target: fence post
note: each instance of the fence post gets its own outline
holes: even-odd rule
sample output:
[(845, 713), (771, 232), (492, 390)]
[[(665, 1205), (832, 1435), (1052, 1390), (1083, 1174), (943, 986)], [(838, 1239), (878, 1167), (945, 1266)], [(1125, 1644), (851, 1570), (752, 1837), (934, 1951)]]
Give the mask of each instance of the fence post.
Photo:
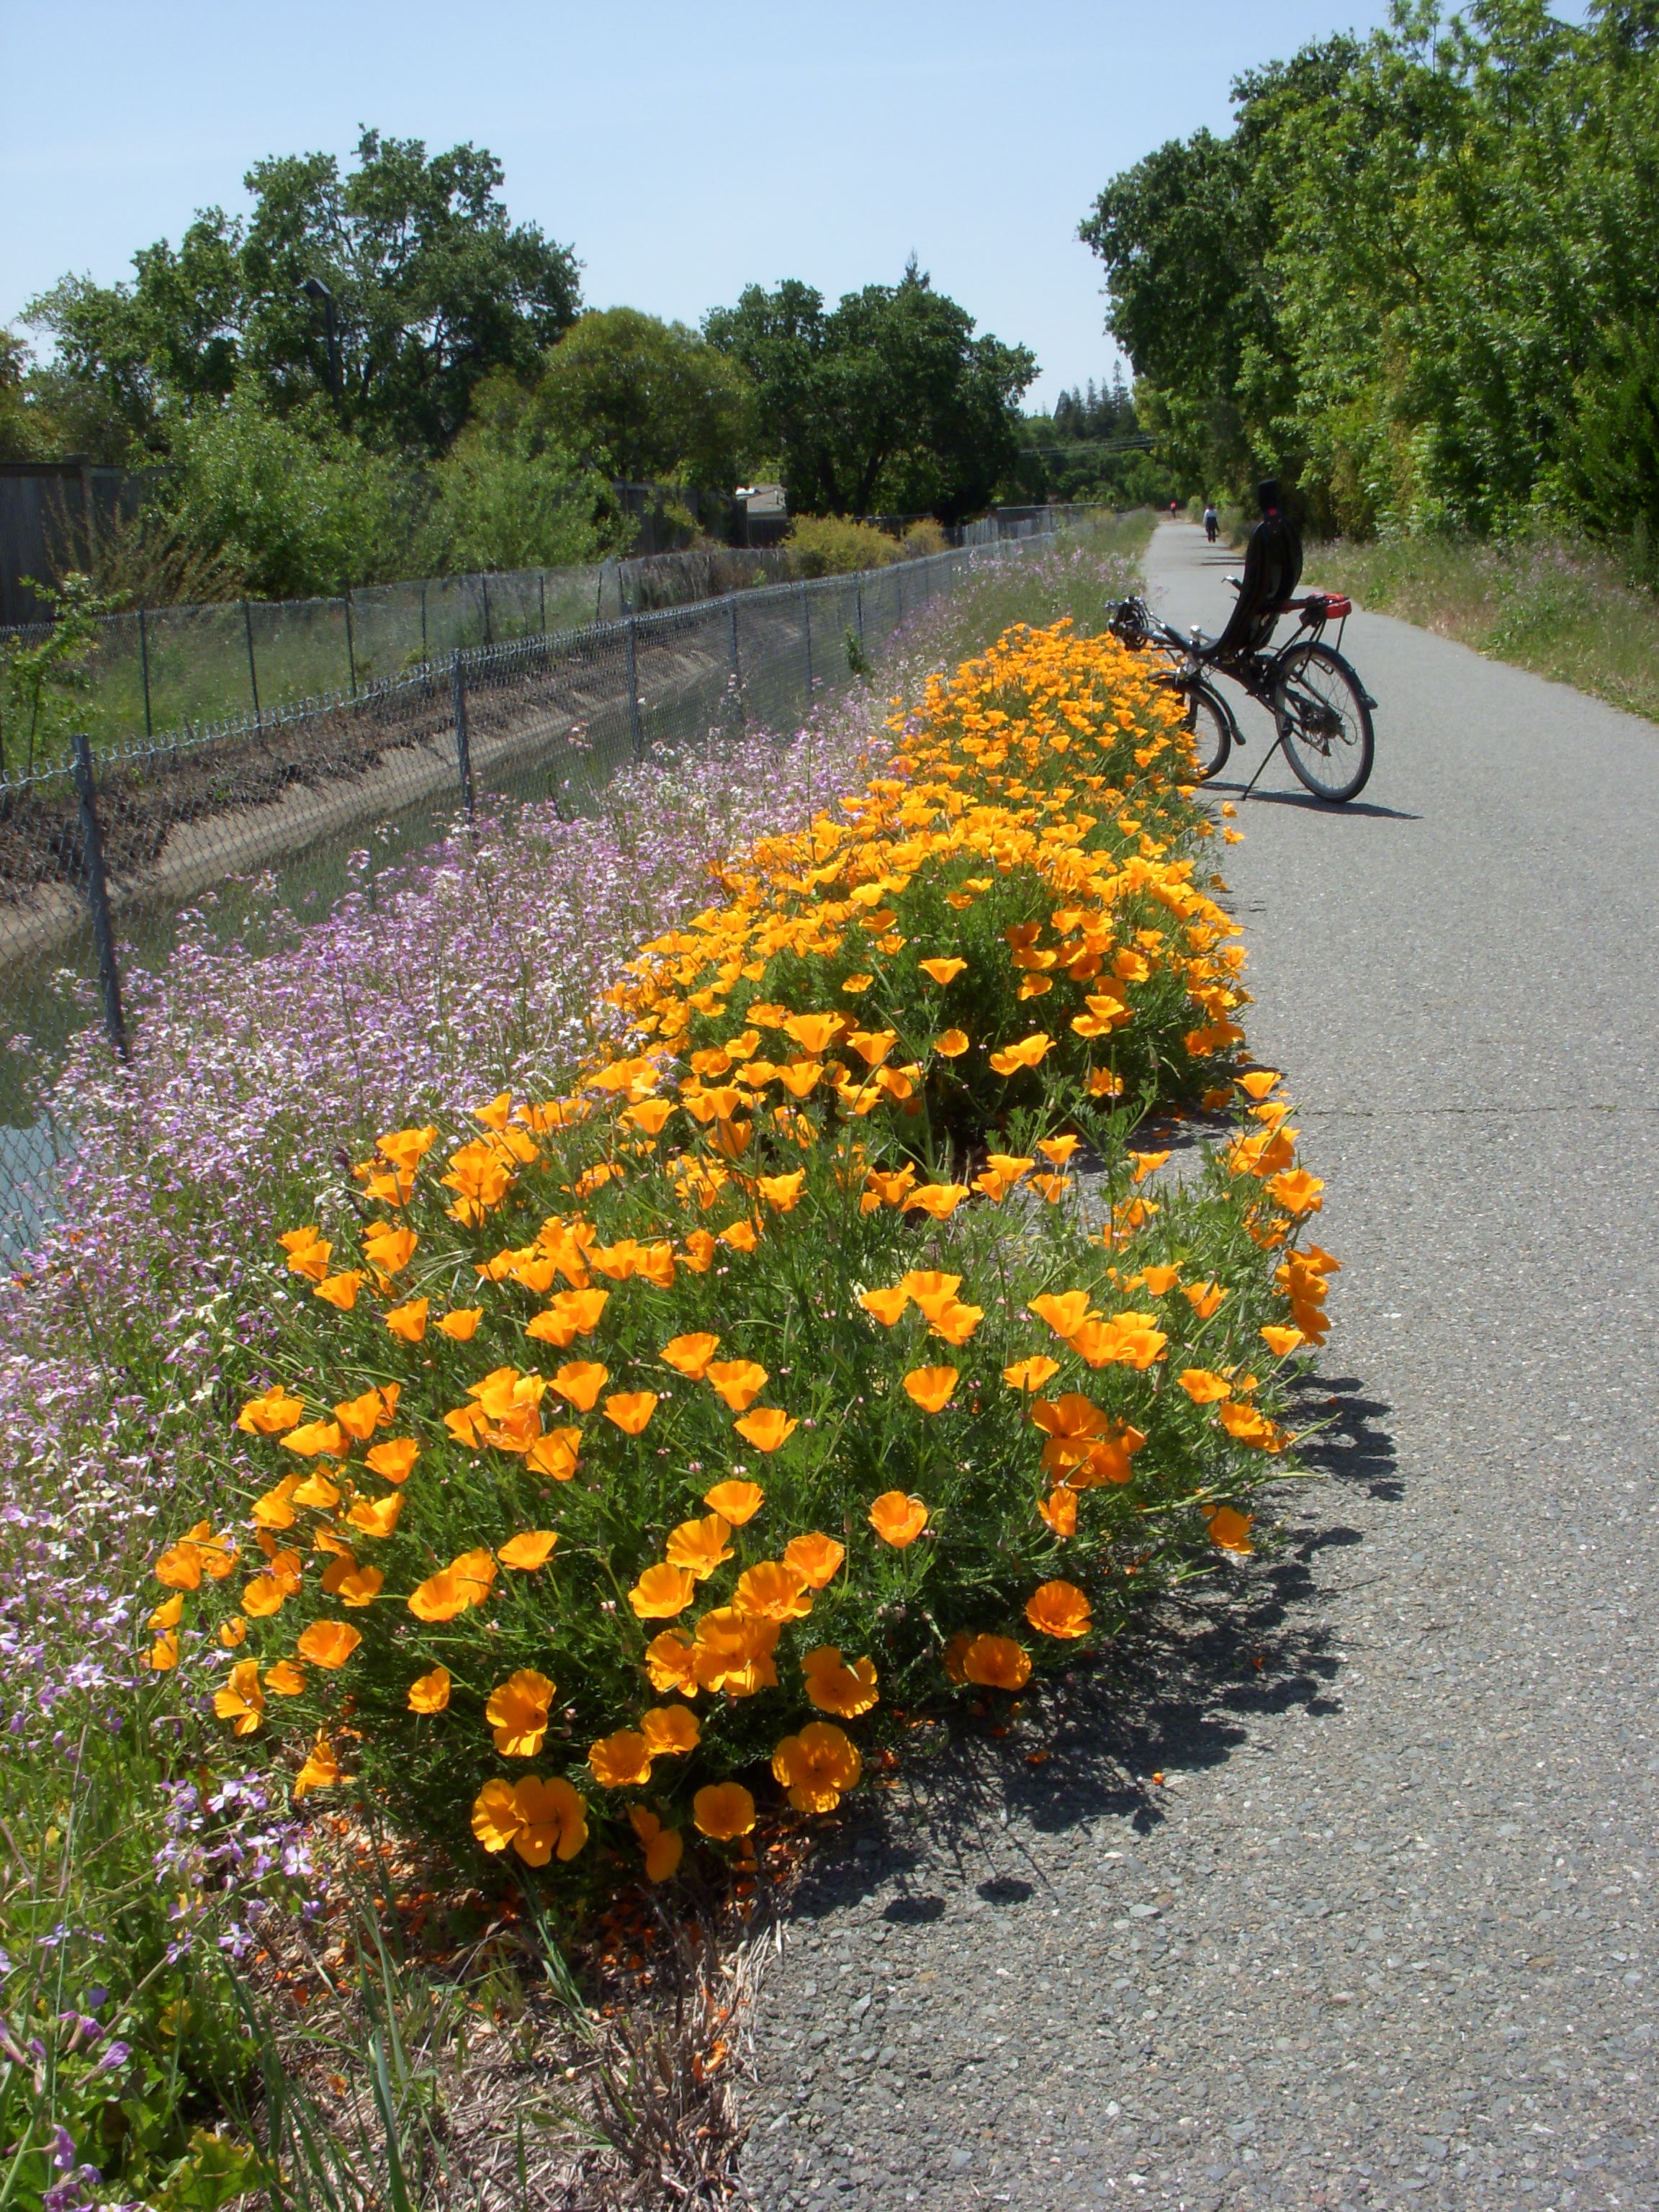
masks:
[(144, 609), (141, 606), (137, 614), (145, 725), (147, 740), (153, 739), (153, 729), (146, 615)]
[(545, 607), (545, 570), (538, 569), (540, 635), (545, 636), (547, 630)]
[(896, 626), (903, 621), (903, 562), (894, 563), (896, 595)]
[(349, 693), (354, 699), (356, 696), (357, 684), (355, 658), (355, 641), (352, 618), (350, 586), (347, 586), (343, 599), (344, 617), (349, 665)]
[(480, 579), (482, 589), (483, 623), (483, 641), (487, 647), (492, 643), (487, 573), (481, 573)]
[(465, 678), (462, 653), (457, 647), (452, 656), (452, 700), (460, 789), (469, 821), (474, 820), (476, 813), (475, 791), (471, 758)]
[(638, 690), (636, 645), (636, 619), (630, 614), (626, 622), (626, 655), (629, 726), (634, 760), (637, 762), (644, 758), (644, 747)]
[(252, 699), (257, 729), (262, 720), (257, 680), (257, 670), (249, 602), (245, 599), (242, 602), (245, 621), (245, 635), (249, 671)]
[(423, 580), (420, 588), (422, 659), (423, 665), (429, 665), (429, 654), (428, 637), (427, 604), (427, 584)]
[(742, 671), (739, 649), (738, 603), (735, 592), (728, 599), (730, 626), (730, 647), (732, 677), (738, 702), (742, 726), (746, 730), (746, 708), (744, 697)]
[(865, 637), (864, 605), (862, 590), (862, 575), (860, 572), (855, 579), (856, 599), (856, 618), (859, 640), (862, 646)]
[(111, 1043), (124, 1061), (129, 1055), (108, 896), (107, 882), (95, 804), (94, 784), (88, 738), (83, 732), (73, 737), (73, 774), (79, 799), (80, 822), (87, 891), (98, 959), (105, 1027)]
[(810, 709), (812, 696), (813, 677), (809, 592), (807, 584), (804, 581), (799, 585), (803, 622), (806, 692), (807, 703)]

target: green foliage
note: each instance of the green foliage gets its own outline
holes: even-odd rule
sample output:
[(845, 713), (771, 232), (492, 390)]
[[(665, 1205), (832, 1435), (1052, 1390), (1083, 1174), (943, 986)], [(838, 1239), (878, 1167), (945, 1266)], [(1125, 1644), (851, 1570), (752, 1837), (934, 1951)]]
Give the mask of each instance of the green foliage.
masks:
[(54, 626), (37, 645), (25, 645), (17, 633), (9, 631), (0, 641), (0, 772), (29, 775), (37, 767), (67, 758), (72, 733), (83, 727), (90, 735), (97, 711), (93, 661), (100, 635), (99, 617), (111, 611), (111, 602), (96, 592), (87, 575), (71, 572), (51, 594)]
[(321, 400), (282, 416), (270, 412), (256, 383), (240, 384), (223, 406), (190, 417), (180, 425), (176, 446), (177, 471), (168, 483), (165, 502), (191, 544), (214, 548), (251, 597), (281, 598), (325, 593), (408, 574), (412, 536), (411, 486), (406, 470), (337, 429)]
[[(244, 180), (255, 207), (246, 222), (215, 207), (201, 212), (176, 249), (163, 240), (134, 256), (135, 281), (106, 288), (70, 276), (31, 304), (27, 319), (52, 335), (58, 366), (46, 398), (74, 402), (101, 416), (104, 445), (167, 446), (175, 416), (215, 408), (252, 379), (268, 406), (282, 413), (324, 401), (371, 444), (440, 452), (459, 429), (475, 386), (497, 368), (532, 370), (540, 350), (574, 320), (579, 296), (575, 259), (532, 225), (511, 225), (498, 194), (503, 173), (489, 153), (466, 144), (428, 158), (423, 143), (364, 131), (356, 148), (358, 167), (343, 175), (332, 155), (283, 156), (257, 162)], [(323, 308), (301, 289), (307, 278), (324, 283), (335, 298), (339, 390), (331, 392)]]
[(1598, 4), (1582, 27), (1562, 23), (1535, 0), (1492, 0), (1466, 21), (1413, 4), (1366, 43), (1336, 37), (1239, 80), (1234, 132), (1168, 143), (1107, 186), (1081, 232), (1106, 264), (1113, 329), (1135, 362), (1138, 406), (1189, 488), (1243, 489), (1269, 468), (1297, 481), (1315, 527), (1513, 532), (1542, 514), (1573, 513), (1593, 530), (1629, 532), (1638, 513), (1659, 520), (1659, 478), (1653, 462), (1659, 293), (1659, 51), (1647, 8)]
[(584, 314), (549, 355), (532, 402), (535, 421), (555, 442), (591, 461), (606, 474), (630, 482), (673, 482), (729, 489), (736, 482), (749, 440), (750, 392), (739, 363), (686, 327), (625, 307)]
[(898, 286), (868, 285), (826, 313), (822, 294), (797, 280), (786, 281), (771, 292), (751, 285), (733, 307), (712, 311), (704, 322), (708, 340), (741, 364), (755, 390), (758, 441), (777, 459), (795, 512), (814, 514), (932, 513), (951, 521), (984, 506), (1013, 460), (1017, 443), (1015, 404), (1037, 371), (1028, 350), (974, 334), (975, 319), (910, 263)]
[(785, 543), (794, 557), (799, 574), (809, 578), (880, 568), (904, 557), (899, 540), (872, 525), (839, 516), (798, 515), (793, 520)]
[(431, 505), (421, 531), (418, 565), (434, 574), (538, 567), (578, 566), (601, 557), (621, 542), (610, 491), (545, 434), (531, 397), (505, 372), (479, 388), (470, 422), (430, 478)]
[(1097, 388), (1092, 377), (1086, 387), (1061, 392), (1051, 414), (1026, 414), (1019, 422), (1020, 450), (1006, 483), (1006, 496), (1013, 503), (1058, 501), (1109, 504), (1121, 509), (1148, 505), (1164, 506), (1177, 489), (1176, 477), (1167, 463), (1123, 442), (1144, 436), (1145, 429), (1120, 364), (1110, 386)]

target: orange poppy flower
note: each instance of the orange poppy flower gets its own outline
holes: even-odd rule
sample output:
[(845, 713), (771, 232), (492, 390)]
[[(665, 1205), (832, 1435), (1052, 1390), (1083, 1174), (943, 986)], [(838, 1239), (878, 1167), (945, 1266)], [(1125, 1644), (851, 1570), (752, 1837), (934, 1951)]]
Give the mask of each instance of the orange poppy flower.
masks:
[(959, 957), (938, 957), (919, 961), (919, 969), (941, 988), (947, 986), (955, 977), (966, 970), (969, 963)]
[(1091, 1316), (1089, 1293), (1081, 1290), (1075, 1290), (1061, 1294), (1046, 1293), (1029, 1302), (1028, 1310), (1044, 1320), (1063, 1341), (1068, 1341)]
[(736, 1429), (757, 1450), (769, 1454), (781, 1448), (799, 1425), (798, 1420), (777, 1408), (757, 1407), (734, 1424)]
[(362, 1285), (368, 1278), (361, 1271), (346, 1271), (329, 1277), (314, 1285), (313, 1295), (343, 1311), (352, 1311)]
[(701, 1741), (701, 1729), (696, 1715), (684, 1706), (677, 1705), (650, 1708), (641, 1715), (641, 1731), (652, 1757), (687, 1755)]
[(766, 1368), (750, 1360), (712, 1363), (704, 1368), (703, 1377), (735, 1413), (746, 1411), (769, 1378)]
[(664, 1631), (650, 1641), (644, 1654), (647, 1673), (653, 1689), (660, 1695), (677, 1691), (695, 1698), (700, 1687), (695, 1667), (695, 1646), (678, 1631)]
[(858, 1717), (874, 1707), (878, 1701), (877, 1673), (867, 1656), (850, 1663), (844, 1662), (838, 1647), (823, 1646), (804, 1654), (802, 1663), (808, 1699), (815, 1707), (843, 1718)]
[(775, 1747), (771, 1762), (775, 1778), (787, 1788), (792, 1806), (803, 1812), (825, 1813), (836, 1809), (843, 1793), (857, 1785), (861, 1775), (861, 1754), (845, 1732), (830, 1722), (812, 1722), (795, 1735), (784, 1737)]
[(319, 1729), (313, 1747), (295, 1777), (293, 1786), (293, 1797), (297, 1803), (314, 1789), (334, 1786), (349, 1778), (342, 1771), (337, 1757), (325, 1734)]
[(1068, 1581), (1053, 1580), (1041, 1584), (1028, 1601), (1025, 1609), (1026, 1620), (1040, 1632), (1059, 1639), (1078, 1638), (1088, 1633), (1092, 1622), (1089, 1600), (1082, 1589)]
[(255, 1733), (262, 1722), (265, 1699), (259, 1682), (257, 1662), (250, 1660), (235, 1663), (230, 1670), (225, 1686), (215, 1693), (214, 1703), (216, 1717), (235, 1722), (234, 1731), (239, 1736)]
[(815, 1531), (795, 1536), (784, 1549), (784, 1564), (811, 1589), (824, 1589), (837, 1573), (846, 1556), (844, 1547), (835, 1540)]
[(920, 1185), (908, 1194), (903, 1202), (904, 1212), (918, 1211), (938, 1221), (947, 1219), (960, 1204), (970, 1195), (968, 1186), (955, 1183)]
[(997, 1636), (982, 1634), (973, 1637), (961, 1651), (960, 1662), (964, 1680), (981, 1686), (1013, 1691), (1022, 1688), (1030, 1679), (1031, 1664), (1028, 1653), (1014, 1640)]
[(573, 1362), (562, 1366), (551, 1379), (551, 1387), (580, 1412), (589, 1412), (596, 1403), (599, 1392), (609, 1379), (609, 1370), (601, 1364), (590, 1362)]
[(693, 1801), (693, 1819), (698, 1832), (715, 1841), (731, 1841), (751, 1832), (756, 1824), (756, 1808), (752, 1795), (740, 1784), (731, 1782), (706, 1785), (696, 1792)]
[(1265, 1069), (1256, 1069), (1238, 1078), (1239, 1085), (1254, 1102), (1264, 1100), (1280, 1079), (1279, 1073)]
[(706, 1273), (712, 1264), (717, 1248), (716, 1240), (711, 1232), (702, 1229), (689, 1231), (684, 1239), (684, 1255), (686, 1264), (696, 1273)]
[(1180, 1386), (1194, 1404), (1202, 1406), (1220, 1401), (1231, 1395), (1231, 1386), (1225, 1377), (1206, 1369), (1190, 1368), (1182, 1370), (1176, 1379)]
[(641, 1786), (649, 1778), (653, 1753), (643, 1733), (624, 1729), (592, 1744), (588, 1751), (588, 1765), (596, 1782), (603, 1788), (612, 1789)]
[(148, 1617), (146, 1625), (152, 1629), (163, 1630), (176, 1627), (181, 1620), (183, 1611), (183, 1591), (175, 1591), (174, 1595), (155, 1607)]
[(526, 1455), (526, 1466), (531, 1471), (549, 1476), (558, 1482), (571, 1480), (576, 1470), (578, 1449), (582, 1432), (578, 1427), (562, 1427), (547, 1431), (532, 1443)]
[(343, 1667), (362, 1640), (360, 1632), (347, 1623), (323, 1618), (313, 1622), (299, 1638), (296, 1648), (302, 1658), (329, 1671)]
[(1182, 1293), (1192, 1305), (1199, 1318), (1206, 1320), (1212, 1317), (1229, 1294), (1225, 1289), (1213, 1282), (1205, 1284), (1183, 1285)]
[(346, 1436), (336, 1421), (318, 1420), (294, 1428), (282, 1438), (283, 1447), (301, 1457), (342, 1455), (346, 1448)]
[(698, 1620), (695, 1633), (694, 1666), (700, 1686), (735, 1697), (746, 1697), (778, 1683), (773, 1656), (780, 1632), (777, 1622), (740, 1613), (732, 1606), (713, 1608)]
[(611, 1395), (605, 1401), (605, 1415), (629, 1437), (635, 1437), (641, 1434), (650, 1420), (659, 1401), (656, 1394), (647, 1391)]
[(672, 1565), (659, 1564), (646, 1568), (628, 1594), (630, 1607), (640, 1619), (672, 1619), (686, 1608), (695, 1594), (696, 1583), (691, 1574)]
[(1038, 1501), (1036, 1510), (1054, 1535), (1063, 1540), (1073, 1537), (1076, 1534), (1078, 1510), (1076, 1490), (1062, 1486)]
[(804, 1617), (811, 1610), (812, 1596), (803, 1579), (786, 1562), (765, 1560), (748, 1568), (738, 1577), (732, 1598), (732, 1607), (748, 1616), (781, 1623)]
[(1275, 1175), (1266, 1185), (1268, 1194), (1283, 1211), (1297, 1217), (1322, 1209), (1323, 1181), (1300, 1169)]
[(417, 1246), (418, 1239), (415, 1231), (406, 1227), (396, 1227), (387, 1224), (379, 1224), (368, 1231), (364, 1237), (364, 1251), (373, 1267), (386, 1277), (394, 1276), (408, 1265)]
[(1035, 1392), (1060, 1370), (1059, 1363), (1044, 1355), (1037, 1355), (1005, 1368), (1002, 1371), (1004, 1380), (1011, 1388), (1027, 1392)]
[(969, 1340), (984, 1316), (984, 1309), (951, 1298), (929, 1312), (928, 1316), (932, 1331), (951, 1346), (959, 1347)]
[(966, 1033), (958, 1028), (951, 1028), (934, 1040), (933, 1051), (940, 1056), (948, 1059), (954, 1059), (960, 1056), (969, 1049), (970, 1041)]
[(1206, 1509), (1210, 1540), (1218, 1547), (1241, 1556), (1249, 1555), (1254, 1550), (1249, 1535), (1254, 1516), (1242, 1514), (1231, 1507), (1222, 1505)]
[(328, 1574), (324, 1577), (324, 1587), (331, 1595), (337, 1595), (347, 1607), (363, 1607), (373, 1602), (384, 1585), (385, 1576), (378, 1567), (349, 1565), (331, 1584)]
[(561, 1860), (568, 1860), (577, 1854), (588, 1838), (585, 1802), (567, 1780), (526, 1777), (514, 1785), (501, 1778), (487, 1784), (474, 1803), (472, 1831), (485, 1850), (499, 1854), (510, 1847), (532, 1868), (545, 1865), (556, 1851)]
[(902, 1285), (858, 1293), (858, 1304), (885, 1327), (893, 1327), (901, 1317), (908, 1304), (908, 1294)]
[(433, 1714), (447, 1709), (450, 1700), (452, 1681), (448, 1670), (440, 1664), (420, 1676), (410, 1685), (407, 1696), (407, 1704), (409, 1711), (421, 1714)]
[(272, 1617), (280, 1610), (289, 1593), (270, 1573), (260, 1573), (243, 1586), (242, 1607), (245, 1613), (257, 1619)]
[(285, 1659), (264, 1670), (264, 1682), (267, 1689), (281, 1696), (292, 1697), (302, 1694), (306, 1686), (306, 1678), (302, 1669)]
[(1036, 1031), (1013, 1045), (989, 1054), (989, 1064), (995, 1072), (1006, 1077), (1037, 1066), (1053, 1045), (1053, 1038), (1046, 1033)]
[(435, 1325), (439, 1331), (455, 1341), (465, 1343), (472, 1340), (483, 1318), (483, 1308), (478, 1307), (453, 1310), (439, 1319)]
[(664, 1827), (658, 1814), (646, 1807), (636, 1805), (629, 1808), (629, 1819), (643, 1847), (646, 1878), (654, 1884), (670, 1879), (680, 1866), (684, 1851), (684, 1838), (679, 1830)]
[(836, 1013), (817, 1013), (793, 1016), (782, 1024), (784, 1031), (809, 1054), (821, 1054), (850, 1027), (844, 1016)]
[(170, 1671), (177, 1668), (179, 1653), (179, 1638), (176, 1629), (169, 1628), (163, 1631), (143, 1656), (140, 1663), (148, 1668), (156, 1671)]
[(403, 1507), (403, 1494), (395, 1491), (379, 1499), (360, 1498), (352, 1506), (347, 1516), (349, 1525), (371, 1537), (384, 1538), (390, 1536), (395, 1528)]
[(728, 1480), (715, 1485), (704, 1495), (703, 1503), (735, 1528), (744, 1526), (758, 1512), (764, 1500), (764, 1492), (759, 1485), (742, 1480)]
[(685, 1521), (670, 1533), (664, 1548), (669, 1565), (687, 1573), (699, 1583), (707, 1580), (722, 1563), (734, 1556), (727, 1540), (732, 1531), (726, 1520), (716, 1511), (704, 1517)]
[(280, 1383), (272, 1385), (265, 1393), (246, 1402), (238, 1417), (236, 1426), (245, 1432), (270, 1436), (280, 1434), (298, 1424), (304, 1415), (303, 1401), (288, 1393)]
[(370, 1470), (392, 1483), (400, 1484), (406, 1480), (419, 1457), (420, 1447), (414, 1438), (388, 1438), (372, 1447), (365, 1455), (366, 1464)]
[(495, 1555), (501, 1565), (521, 1572), (534, 1571), (544, 1565), (556, 1547), (558, 1539), (556, 1532), (544, 1530), (522, 1532), (498, 1547)]
[(1172, 1155), (1169, 1150), (1154, 1152), (1145, 1152), (1130, 1149), (1126, 1156), (1132, 1164), (1132, 1182), (1138, 1185), (1166, 1163)]
[(492, 1691), (484, 1710), (484, 1718), (493, 1731), (496, 1749), (504, 1754), (519, 1757), (534, 1756), (541, 1748), (556, 1686), (551, 1680), (535, 1669), (519, 1669)]
[(952, 1397), (960, 1371), (949, 1366), (921, 1368), (912, 1370), (903, 1377), (903, 1386), (907, 1393), (921, 1409), (933, 1414), (941, 1411)]
[(1283, 1358), (1295, 1351), (1304, 1340), (1302, 1331), (1297, 1328), (1266, 1325), (1260, 1329), (1259, 1334), (1277, 1357)]
[(292, 1493), (293, 1503), (301, 1506), (331, 1510), (339, 1503), (341, 1492), (331, 1476), (316, 1467), (305, 1480), (300, 1483)]
[(1143, 1279), (1147, 1289), (1153, 1297), (1165, 1296), (1175, 1284), (1179, 1275), (1179, 1267), (1172, 1265), (1148, 1267), (1144, 1272)]
[(660, 1355), (663, 1361), (691, 1380), (701, 1379), (720, 1342), (718, 1335), (702, 1331), (677, 1336), (663, 1347)]
[(786, 1212), (793, 1210), (799, 1202), (804, 1188), (805, 1171), (802, 1170), (781, 1175), (757, 1178), (756, 1188), (763, 1199), (777, 1212)]
[(883, 1494), (873, 1502), (867, 1516), (870, 1524), (884, 1542), (895, 1548), (902, 1549), (915, 1540), (928, 1523), (929, 1510), (921, 1499), (896, 1490)]

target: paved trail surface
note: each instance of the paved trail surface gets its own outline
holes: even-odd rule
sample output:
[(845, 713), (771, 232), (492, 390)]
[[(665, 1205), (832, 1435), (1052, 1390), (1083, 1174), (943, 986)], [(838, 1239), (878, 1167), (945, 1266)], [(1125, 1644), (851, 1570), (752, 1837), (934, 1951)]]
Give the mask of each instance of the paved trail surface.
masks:
[[(1340, 1410), (1326, 1483), (1297, 1498), (1304, 1541), (1241, 1614), (1196, 1619), (1171, 1655), (1073, 1693), (1050, 1759), (1036, 1767), (1004, 1743), (883, 1804), (886, 1817), (799, 1899), (757, 2021), (762, 2079), (743, 2175), (759, 2207), (1240, 2207), (1656, 2208), (1659, 1534), (1659, 729), (1398, 623), (1357, 617), (1346, 643), (1379, 701), (1377, 770), (1360, 801), (1318, 809), (1275, 762), (1225, 862), (1251, 956), (1252, 1048), (1291, 1074), (1309, 1160), (1328, 1184), (1319, 1240), (1342, 1256), (1324, 1384)], [(1148, 560), (1152, 592), (1172, 620), (1219, 627), (1235, 568), (1185, 526), (1161, 526)], [(1248, 776), (1268, 729), (1253, 709)]]

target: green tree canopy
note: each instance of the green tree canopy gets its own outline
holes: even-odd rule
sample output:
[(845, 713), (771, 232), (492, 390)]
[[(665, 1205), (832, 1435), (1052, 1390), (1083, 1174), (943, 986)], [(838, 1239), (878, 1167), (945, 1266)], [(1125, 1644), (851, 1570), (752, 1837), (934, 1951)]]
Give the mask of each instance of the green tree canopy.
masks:
[(1106, 267), (1112, 329), (1134, 362), (1141, 415), (1189, 479), (1243, 485), (1267, 467), (1299, 479), (1315, 522), (1361, 531), (1380, 526), (1510, 530), (1535, 515), (1573, 517), (1602, 529), (1659, 523), (1659, 6), (1655, 0), (1594, 0), (1582, 26), (1559, 21), (1540, 0), (1477, 0), (1466, 18), (1443, 18), (1428, 0), (1401, 0), (1391, 27), (1364, 43), (1334, 38), (1238, 80), (1235, 131), (1167, 144), (1108, 185), (1081, 230)]
[[(502, 367), (528, 374), (578, 313), (578, 267), (570, 249), (551, 243), (534, 224), (512, 225), (499, 195), (503, 172), (489, 153), (466, 144), (429, 157), (422, 143), (363, 131), (349, 172), (325, 154), (260, 161), (244, 179), (255, 206), (246, 221), (209, 208), (188, 228), (177, 250), (164, 240), (136, 254), (134, 282), (106, 288), (71, 276), (31, 304), (27, 319), (52, 335), (56, 357), (42, 398), (60, 408), (75, 404), (105, 426), (100, 443), (157, 447), (169, 442), (169, 416), (219, 405), (250, 379), (277, 415), (303, 410), (319, 397), (368, 444), (436, 453), (459, 432), (477, 381)], [(335, 298), (340, 389), (331, 394), (323, 308), (301, 289), (311, 278)]]
[(1034, 358), (1024, 348), (975, 336), (975, 320), (911, 264), (897, 286), (867, 285), (826, 313), (822, 294), (798, 281), (746, 289), (735, 307), (712, 311), (704, 323), (708, 341), (740, 363), (754, 389), (758, 450), (781, 471), (795, 511), (811, 513), (933, 512), (949, 520), (985, 504), (1015, 459), (1018, 441), (1017, 401), (1037, 373)]
[(594, 462), (605, 474), (631, 481), (675, 481), (728, 490), (735, 483), (749, 441), (750, 389), (738, 362), (687, 327), (625, 307), (585, 313), (551, 349), (535, 392), (532, 413), (552, 441)]

